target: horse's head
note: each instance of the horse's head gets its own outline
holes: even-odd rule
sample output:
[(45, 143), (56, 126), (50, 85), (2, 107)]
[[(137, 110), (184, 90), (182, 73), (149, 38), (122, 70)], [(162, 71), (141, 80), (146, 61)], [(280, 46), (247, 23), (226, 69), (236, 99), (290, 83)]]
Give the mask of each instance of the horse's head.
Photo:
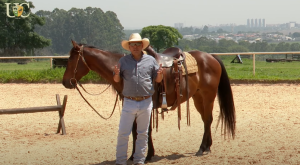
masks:
[(71, 89), (76, 87), (77, 81), (79, 81), (82, 77), (88, 73), (90, 69), (89, 68), (84, 60), (83, 53), (83, 45), (79, 45), (74, 41), (72, 40), (73, 47), (70, 51), (70, 56), (68, 60), (68, 63), (63, 77), (63, 81), (62, 83), (65, 87)]

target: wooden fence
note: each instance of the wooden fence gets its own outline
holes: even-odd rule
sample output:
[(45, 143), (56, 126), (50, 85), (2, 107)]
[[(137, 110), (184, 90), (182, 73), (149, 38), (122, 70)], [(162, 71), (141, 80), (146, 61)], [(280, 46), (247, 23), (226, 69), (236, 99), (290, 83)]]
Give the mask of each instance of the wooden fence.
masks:
[(66, 133), (65, 125), (64, 120), (64, 114), (66, 106), (67, 100), (67, 95), (64, 96), (63, 104), (61, 106), (60, 99), (60, 98), (58, 94), (56, 94), (56, 98), (57, 104), (56, 106), (50, 106), (36, 107), (22, 108), (4, 109), (0, 109), (0, 115), (5, 114), (11, 114), (28, 113), (45, 112), (49, 112), (58, 111), (59, 113), (59, 121), (58, 126), (57, 133), (60, 133), (60, 130), (62, 130), (62, 134), (65, 135)]

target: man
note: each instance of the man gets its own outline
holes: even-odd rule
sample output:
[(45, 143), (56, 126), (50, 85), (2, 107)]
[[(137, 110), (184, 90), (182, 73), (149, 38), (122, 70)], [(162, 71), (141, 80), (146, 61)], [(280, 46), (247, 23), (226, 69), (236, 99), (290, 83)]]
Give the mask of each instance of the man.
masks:
[(152, 100), (152, 96), (154, 92), (153, 79), (157, 82), (161, 82), (163, 77), (162, 72), (163, 71), (162, 67), (158, 65), (155, 59), (151, 56), (143, 54), (143, 50), (149, 45), (149, 40), (146, 38), (142, 39), (138, 33), (133, 33), (129, 38), (129, 40), (122, 41), (122, 47), (132, 53), (125, 56), (120, 59), (118, 65), (114, 66), (114, 74), (113, 78), (115, 82), (119, 82), (122, 78), (124, 84), (122, 93), (124, 96), (124, 102), (120, 119), (116, 152), (116, 164), (126, 164), (127, 158), (128, 141), (132, 128), (134, 120), (136, 119), (137, 125), (137, 134), (136, 146), (134, 155), (134, 164), (138, 165), (140, 164), (144, 164), (145, 158), (145, 153), (147, 148), (148, 132), (148, 127), (149, 127), (151, 111), (153, 106)]

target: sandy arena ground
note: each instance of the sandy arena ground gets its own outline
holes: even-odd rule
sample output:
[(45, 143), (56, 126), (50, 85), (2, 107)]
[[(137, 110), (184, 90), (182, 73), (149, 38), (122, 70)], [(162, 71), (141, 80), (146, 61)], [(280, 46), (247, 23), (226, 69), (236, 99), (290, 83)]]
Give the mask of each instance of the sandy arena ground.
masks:
[[(186, 126), (186, 112), (182, 113), (181, 130), (178, 130), (176, 112), (167, 113), (164, 121), (160, 118), (158, 132), (153, 131), (154, 144), (156, 151), (155, 155), (148, 164), (180, 164), (184, 165), (197, 164), (264, 164), (300, 164), (300, 117), (299, 113), (300, 101), (300, 86), (296, 84), (250, 85), (236, 85), (232, 85), (236, 108), (237, 125), (236, 136), (234, 140), (224, 139), (221, 133), (220, 126), (215, 132), (219, 108), (216, 100), (214, 108), (214, 120), (212, 124), (212, 132), (213, 143), (210, 154), (200, 157), (194, 156), (200, 146), (203, 134), (203, 123), (200, 116), (194, 107), (191, 98), (191, 126)], [(13, 108), (18, 108), (56, 105), (55, 94), (59, 94), (62, 101), (64, 95), (69, 95), (65, 115), (65, 122), (67, 135), (56, 134), (59, 118), (57, 112), (49, 112), (25, 114), (0, 115), (0, 164), (27, 164), (34, 165), (49, 164), (62, 165), (89, 164), (102, 165), (115, 163), (115, 149), (120, 111), (118, 107), (110, 120), (103, 120), (89, 107), (75, 90), (66, 89), (60, 84), (0, 84), (0, 109)], [(85, 96), (95, 106), (102, 115), (107, 116), (111, 113), (116, 95), (109, 91), (99, 96)], [(86, 84), (86, 90), (99, 93), (105, 86), (96, 84)], [(131, 146), (132, 140), (130, 137), (128, 155), (131, 153)], [(185, 109), (185, 104), (181, 106)], [(128, 160), (128, 164), (133, 163)]]

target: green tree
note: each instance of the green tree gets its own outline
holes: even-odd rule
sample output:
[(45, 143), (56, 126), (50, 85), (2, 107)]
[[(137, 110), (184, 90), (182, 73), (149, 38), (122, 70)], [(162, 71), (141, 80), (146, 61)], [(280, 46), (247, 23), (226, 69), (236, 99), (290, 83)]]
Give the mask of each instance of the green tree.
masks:
[(209, 32), (208, 26), (205, 25), (202, 31), (202, 33), (206, 33), (205, 34)]
[(141, 32), (141, 36), (144, 37), (148, 38), (150, 41), (150, 43), (156, 50), (158, 52), (162, 49), (163, 49), (174, 46), (174, 45), (178, 45), (178, 40), (182, 38), (182, 36), (178, 31), (178, 30), (172, 27), (168, 26), (159, 25), (157, 26), (152, 26), (144, 27)]
[[(44, 18), (31, 13), (30, 8), (34, 8), (33, 2), (28, 2), (24, 0), (0, 0), (0, 30), (1, 28), (0, 35), (0, 48), (6, 56), (30, 55), (34, 55), (34, 49), (38, 48), (42, 48), (51, 45), (51, 40), (45, 38), (45, 37), (41, 36), (34, 31), (36, 24), (41, 26), (45, 24)], [(9, 14), (10, 16), (14, 15), (12, 9), (13, 3), (29, 3), (29, 8), (27, 5), (23, 5), (23, 15), (30, 15), (27, 17), (8, 17), (6, 13), (7, 9), (7, 5), (4, 3), (9, 3)]]
[(235, 41), (231, 40), (221, 39), (220, 41), (219, 39), (219, 44), (217, 44), (221, 47), (228, 47), (226, 48), (233, 46), (238, 45)]
[(295, 32), (291, 35), (296, 38), (299, 37), (300, 37), (300, 32)]
[(235, 46), (228, 47), (228, 52), (249, 52), (249, 49), (243, 46), (239, 45), (233, 45)]
[(250, 51), (257, 52), (266, 52), (274, 50), (272, 48), (267, 42), (263, 41), (263, 42), (258, 41), (254, 43), (253, 43), (248, 47)]
[[(200, 37), (200, 38), (193, 40), (192, 44), (193, 46), (193, 48), (197, 49), (199, 47), (203, 47), (207, 46), (210, 47), (217, 46), (217, 42), (211, 39), (209, 39), (205, 37)], [(209, 52), (208, 50), (207, 52)]]
[(278, 44), (277, 45), (275, 48), (276, 53), (277, 52), (288, 51), (290, 50), (290, 44), (289, 43), (281, 42)]
[(121, 52), (122, 48), (120, 43), (124, 37), (123, 28), (115, 13), (111, 11), (104, 12), (99, 8), (88, 7), (84, 9), (73, 8), (67, 11), (60, 9), (55, 8), (52, 12), (46, 11), (38, 11), (37, 15), (46, 17), (46, 25), (35, 30), (40, 34), (48, 37), (52, 39), (53, 43), (51, 47), (53, 53), (57, 53), (62, 54), (68, 53), (70, 49), (71, 44), (70, 39), (86, 44), (91, 45), (107, 50)]
[(225, 31), (221, 28), (220, 27), (217, 31), (217, 33), (224, 33)]
[(243, 47), (249, 48), (251, 44), (250, 42), (246, 41), (239, 41), (239, 43), (237, 43), (241, 46), (245, 46)]
[(290, 50), (293, 51), (300, 51), (300, 44), (298, 43), (292, 43), (290, 46)]

